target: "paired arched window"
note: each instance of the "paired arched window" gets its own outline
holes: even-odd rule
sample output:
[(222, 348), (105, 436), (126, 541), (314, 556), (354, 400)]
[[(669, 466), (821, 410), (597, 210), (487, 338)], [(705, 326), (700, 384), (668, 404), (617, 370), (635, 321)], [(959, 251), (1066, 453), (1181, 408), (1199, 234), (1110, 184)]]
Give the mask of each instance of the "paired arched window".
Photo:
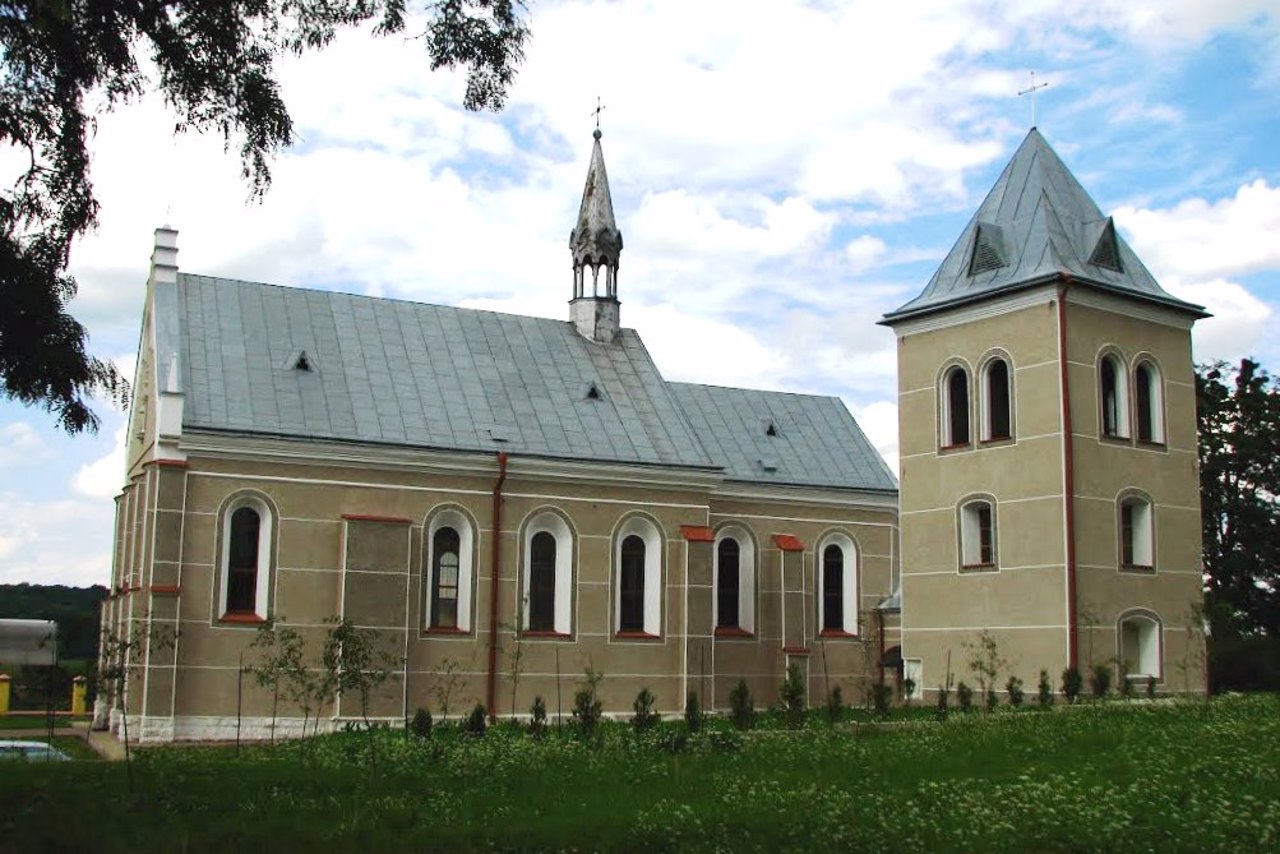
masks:
[(662, 570), (662, 536), (656, 525), (646, 517), (634, 516), (627, 519), (618, 530), (615, 540), (615, 630), (621, 634), (656, 636), (661, 634)]
[(573, 538), (572, 533), (563, 517), (548, 511), (535, 516), (526, 526), (524, 536), (523, 608), (524, 626), (527, 631), (553, 633), (567, 635), (571, 633)]
[(953, 365), (943, 375), (941, 391), (941, 418), (942, 444), (944, 448), (967, 444), (971, 441), (970, 418), (969, 376), (967, 371), (962, 365)]
[(1010, 438), (1012, 434), (1012, 402), (1010, 369), (1008, 361), (1001, 357), (993, 357), (982, 368), (982, 437), (985, 442)]
[(468, 632), (471, 628), (474, 540), (474, 528), (469, 518), (457, 509), (447, 508), (434, 513), (426, 526), (424, 538), (426, 549), (424, 565), (425, 615), (424, 626), (427, 630)]
[(1099, 365), (1099, 376), (1100, 412), (1102, 435), (1108, 438), (1129, 438), (1129, 419), (1128, 386), (1122, 360), (1115, 354), (1108, 353), (1102, 356)]
[(714, 605), (716, 630), (728, 633), (739, 631), (749, 633), (754, 632), (755, 549), (753, 540), (744, 528), (729, 525), (716, 533), (713, 574), (715, 587)]
[(960, 569), (965, 570), (990, 570), (996, 568), (997, 560), (995, 503), (993, 499), (984, 497), (969, 499), (960, 505), (959, 512)]
[(222, 516), (222, 553), (220, 577), (219, 614), (225, 617), (253, 617), (265, 619), (268, 613), (273, 529), (273, 514), (266, 501), (254, 495), (240, 495), (228, 502)]
[(1164, 436), (1162, 383), (1158, 367), (1150, 359), (1144, 359), (1138, 362), (1134, 372), (1134, 389), (1137, 435), (1137, 439), (1142, 442), (1164, 444)]
[(1158, 616), (1148, 611), (1136, 611), (1123, 614), (1117, 624), (1119, 658), (1124, 673), (1130, 678), (1162, 678), (1162, 627)]
[(1119, 500), (1119, 561), (1122, 569), (1150, 570), (1154, 568), (1154, 531), (1153, 506), (1145, 496), (1130, 493)]
[(817, 598), (819, 607), (818, 622), (819, 633), (856, 635), (858, 628), (857, 587), (857, 551), (852, 539), (843, 533), (832, 533), (821, 540), (816, 551)]

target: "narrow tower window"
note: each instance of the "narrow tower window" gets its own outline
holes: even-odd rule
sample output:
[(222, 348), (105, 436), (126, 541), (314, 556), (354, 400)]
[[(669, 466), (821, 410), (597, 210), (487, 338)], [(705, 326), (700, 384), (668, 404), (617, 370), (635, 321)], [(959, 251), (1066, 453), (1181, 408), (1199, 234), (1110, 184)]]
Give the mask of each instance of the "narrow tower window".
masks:
[(739, 628), (739, 601), (740, 595), (739, 576), (740, 548), (737, 540), (725, 538), (718, 545), (717, 588), (717, 628)]
[(1138, 441), (1150, 443), (1164, 443), (1163, 418), (1162, 385), (1159, 373), (1155, 366), (1148, 360), (1139, 363), (1135, 371), (1135, 397)]
[(1121, 501), (1120, 510), (1120, 559), (1122, 568), (1148, 570), (1153, 568), (1153, 525), (1151, 504), (1144, 498), (1137, 496), (1129, 496)]
[(433, 554), (435, 565), (433, 569), (433, 586), (431, 604), (431, 628), (458, 629), (458, 616), (460, 549), (461, 539), (455, 528), (443, 527), (436, 531), (433, 540)]
[(1128, 405), (1126, 384), (1123, 380), (1124, 376), (1119, 360), (1113, 355), (1107, 355), (1102, 358), (1099, 368), (1099, 386), (1102, 434), (1108, 438), (1128, 438)]
[(555, 535), (546, 531), (540, 531), (532, 536), (530, 547), (529, 618), (528, 628), (535, 631), (555, 631), (555, 593), (557, 545)]
[(842, 631), (844, 627), (843, 602), (844, 584), (843, 576), (844, 564), (844, 556), (840, 546), (831, 543), (823, 550), (823, 616), (822, 629), (828, 631)]
[(970, 408), (967, 372), (961, 366), (953, 366), (945, 375), (943, 386), (943, 447), (950, 447), (970, 443)]
[(967, 502), (961, 507), (960, 524), (961, 569), (987, 569), (995, 567), (995, 516), (993, 503), (987, 500), (980, 499)]
[(632, 534), (624, 539), (621, 546), (620, 590), (620, 617), (619, 630), (625, 632), (643, 632), (645, 628), (645, 542), (640, 536)]
[(985, 396), (986, 434), (984, 438), (988, 440), (1005, 439), (1011, 437), (1011, 401), (1008, 363), (999, 357), (988, 363), (985, 374)]
[(261, 520), (259, 513), (251, 507), (241, 507), (232, 512), (230, 524), (230, 537), (228, 561), (226, 613), (251, 613), (255, 612), (257, 585), (259, 547)]

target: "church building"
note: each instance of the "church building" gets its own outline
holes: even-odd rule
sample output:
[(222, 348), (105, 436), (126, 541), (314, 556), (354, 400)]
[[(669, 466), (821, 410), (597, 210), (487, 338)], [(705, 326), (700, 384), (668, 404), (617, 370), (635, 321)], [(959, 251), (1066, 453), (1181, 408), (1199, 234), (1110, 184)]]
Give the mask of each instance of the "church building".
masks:
[[(394, 721), (451, 693), (451, 715), (482, 702), (492, 715), (526, 714), (536, 697), (564, 714), (586, 669), (603, 675), (599, 690), (606, 714), (627, 714), (639, 689), (649, 688), (661, 713), (680, 714), (690, 693), (714, 711), (744, 679), (760, 706), (773, 702), (787, 667), (798, 664), (816, 706), (836, 687), (857, 703), (873, 683), (914, 681), (916, 697), (942, 686), (984, 630), (997, 639), (1010, 671), (1032, 685), (1039, 671), (1108, 662), (1167, 691), (1203, 691), (1203, 644), (1191, 630), (1201, 584), (1191, 324), (1205, 312), (1165, 293), (1034, 128), (921, 296), (884, 317), (899, 342), (900, 485), (838, 398), (666, 382), (634, 330), (622, 326), (619, 272), (623, 241), (615, 220), (598, 130), (571, 244), (568, 322), (210, 277), (178, 270), (177, 232), (158, 228), (144, 307), (124, 491), (117, 499), (112, 595), (103, 606), (104, 639), (136, 638), (122, 697), (100, 694), (98, 721), (148, 741), (249, 737), (301, 731), (302, 711), (242, 677), (260, 629), (269, 622), (298, 631), (315, 661), (335, 617), (367, 630), (391, 665), (369, 714)], [(356, 698), (338, 697), (322, 708), (323, 727), (360, 716)]]

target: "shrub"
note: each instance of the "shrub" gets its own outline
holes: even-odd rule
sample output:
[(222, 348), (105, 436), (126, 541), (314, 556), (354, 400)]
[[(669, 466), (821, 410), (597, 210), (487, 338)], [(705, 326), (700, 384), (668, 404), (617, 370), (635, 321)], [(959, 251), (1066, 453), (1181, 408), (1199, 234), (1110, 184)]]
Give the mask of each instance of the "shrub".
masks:
[(1075, 703), (1081, 691), (1083, 684), (1083, 679), (1078, 668), (1074, 667), (1067, 667), (1062, 674), (1062, 680), (1061, 691), (1069, 704)]
[(483, 704), (477, 703), (470, 713), (464, 724), (464, 731), (469, 735), (475, 737), (481, 737), (485, 734), (487, 722), (487, 710)]
[(433, 718), (429, 710), (423, 707), (419, 707), (415, 713), (411, 723), (411, 731), (415, 736), (425, 739), (430, 738), (433, 727)]
[(842, 693), (842, 689), (839, 685), (835, 685), (831, 690), (828, 696), (827, 703), (827, 712), (828, 718), (831, 723), (835, 723), (839, 721), (843, 714), (845, 706)]
[(936, 717), (940, 720), (945, 720), (949, 711), (949, 704), (950, 690), (949, 685), (939, 685), (937, 696), (936, 713)]
[(642, 688), (638, 694), (633, 704), (634, 715), (630, 721), (635, 732), (640, 733), (650, 730), (658, 721), (660, 717), (652, 708), (656, 697), (646, 688)]
[(545, 703), (541, 696), (536, 696), (531, 709), (530, 734), (535, 738), (540, 738), (546, 735), (547, 729), (547, 713)]
[(574, 703), (572, 714), (575, 725), (580, 735), (584, 738), (591, 738), (595, 733), (602, 714), (602, 704), (592, 687), (584, 687), (575, 692)]
[(745, 680), (741, 678), (729, 696), (731, 711), (731, 717), (735, 727), (740, 730), (750, 729), (754, 723), (755, 715), (753, 699)]
[(995, 710), (998, 704), (998, 696), (993, 685), (985, 691), (985, 705), (987, 712), (991, 712)]
[(779, 692), (779, 698), (788, 726), (792, 728), (798, 728), (803, 725), (805, 714), (805, 689), (804, 676), (799, 666), (794, 663), (788, 666), (785, 678)]
[(873, 684), (871, 689), (873, 708), (878, 717), (885, 718), (889, 716), (892, 697), (892, 688), (887, 684), (883, 682), (877, 682)]
[(967, 712), (971, 710), (973, 691), (964, 681), (960, 681), (957, 686), (956, 691), (958, 705), (961, 710)]
[(1022, 686), (1022, 681), (1019, 677), (1011, 675), (1006, 683), (1006, 688), (1011, 706), (1018, 707), (1022, 705), (1024, 700), (1024, 692)]
[(703, 716), (700, 705), (700, 699), (698, 694), (694, 691), (688, 691), (686, 698), (685, 712), (684, 714), (685, 720), (689, 734), (695, 734), (701, 730), (703, 721)]
[(1095, 698), (1105, 698), (1109, 693), (1111, 684), (1112, 676), (1110, 668), (1105, 664), (1095, 664), (1092, 668), (1090, 675), (1090, 686), (1091, 692)]
[(1037, 700), (1038, 706), (1042, 709), (1047, 709), (1053, 705), (1053, 691), (1047, 670), (1041, 668), (1039, 678)]

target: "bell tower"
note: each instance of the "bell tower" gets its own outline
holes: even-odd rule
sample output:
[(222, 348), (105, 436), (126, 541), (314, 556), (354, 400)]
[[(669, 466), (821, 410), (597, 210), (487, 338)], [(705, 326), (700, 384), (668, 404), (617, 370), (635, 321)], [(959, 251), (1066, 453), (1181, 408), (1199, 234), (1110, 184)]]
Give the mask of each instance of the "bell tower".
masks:
[(623, 241), (615, 220), (601, 144), (602, 132), (598, 128), (593, 132), (594, 142), (590, 164), (576, 224), (571, 232), (569, 240), (573, 266), (573, 297), (570, 302), (571, 318), (579, 333), (591, 340), (601, 343), (612, 343), (619, 330), (619, 302), (617, 298), (617, 277)]

